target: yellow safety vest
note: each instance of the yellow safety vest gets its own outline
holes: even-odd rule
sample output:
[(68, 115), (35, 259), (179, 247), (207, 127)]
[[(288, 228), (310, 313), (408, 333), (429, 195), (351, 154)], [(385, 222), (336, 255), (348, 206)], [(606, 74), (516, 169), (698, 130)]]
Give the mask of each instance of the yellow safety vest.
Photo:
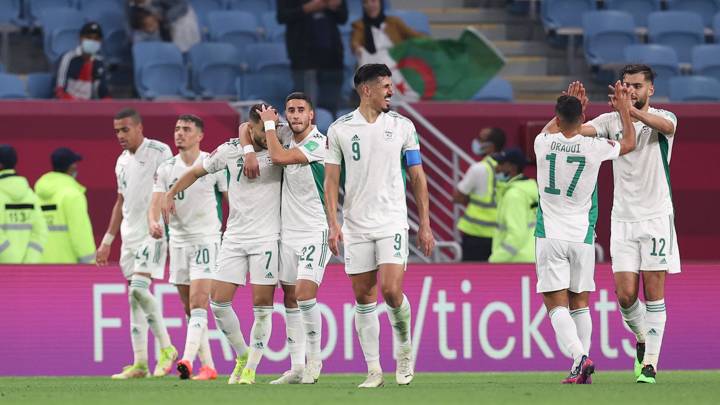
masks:
[(464, 233), (471, 236), (488, 238), (492, 238), (495, 234), (497, 227), (497, 192), (498, 184), (495, 173), (495, 169), (497, 162), (491, 157), (487, 155), (480, 163), (486, 165), (488, 175), (487, 190), (483, 196), (473, 193), (469, 195), (470, 200), (463, 215), (458, 222), (457, 228)]

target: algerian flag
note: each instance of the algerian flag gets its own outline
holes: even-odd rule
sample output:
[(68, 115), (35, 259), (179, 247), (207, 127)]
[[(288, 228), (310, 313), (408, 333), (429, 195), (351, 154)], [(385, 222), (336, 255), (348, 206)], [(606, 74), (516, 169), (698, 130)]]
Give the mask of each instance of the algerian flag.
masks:
[(472, 28), (466, 28), (458, 40), (437, 40), (430, 38), (416, 38), (404, 41), (387, 50), (380, 50), (375, 54), (363, 53), (359, 60), (361, 64), (372, 63), (385, 63), (391, 69), (395, 86), (400, 98), (406, 101), (427, 100), (468, 100), (502, 69), (506, 60), (495, 47), (480, 33)]

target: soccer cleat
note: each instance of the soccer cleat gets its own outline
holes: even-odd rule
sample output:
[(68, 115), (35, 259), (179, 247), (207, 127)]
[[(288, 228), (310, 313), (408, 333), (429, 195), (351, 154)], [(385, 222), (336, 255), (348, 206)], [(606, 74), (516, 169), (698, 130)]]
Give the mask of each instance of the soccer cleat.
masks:
[(274, 385), (293, 384), (298, 384), (302, 383), (304, 370), (289, 370), (284, 372), (282, 376), (277, 379), (270, 382), (270, 384)]
[(206, 365), (201, 367), (198, 374), (197, 375), (192, 377), (192, 380), (202, 381), (207, 380), (213, 380), (217, 379), (217, 371), (213, 368), (209, 366)]
[(373, 388), (382, 387), (384, 384), (383, 374), (382, 371), (370, 371), (366, 379), (363, 383), (358, 386), (360, 388)]
[(112, 379), (126, 379), (143, 378), (147, 377), (148, 373), (148, 368), (146, 364), (142, 363), (138, 364), (135, 364), (124, 367), (122, 372), (111, 376)]
[(192, 364), (190, 361), (186, 360), (179, 360), (176, 367), (179, 374), (179, 378), (184, 380), (189, 379), (192, 375)]
[(642, 368), (640, 376), (636, 380), (637, 383), (645, 383), (656, 384), (656, 371), (652, 365), (646, 365)]
[(166, 348), (162, 349), (153, 374), (154, 377), (162, 377), (170, 373), (173, 365), (178, 357), (178, 353), (174, 346), (171, 345)]
[(593, 374), (595, 370), (595, 366), (591, 359), (584, 355), (583, 355), (579, 363), (562, 382), (564, 384), (592, 384), (591, 374)]
[(236, 365), (228, 380), (228, 384), (237, 384), (239, 380), (241, 374), (244, 368), (247, 363), (248, 357), (249, 352), (247, 351), (242, 355), (237, 357), (236, 361)]
[(317, 383), (322, 367), (322, 362), (319, 360), (308, 360), (308, 361), (303, 374), (302, 381), (303, 384), (313, 384)]
[(637, 342), (636, 345), (636, 354), (634, 368), (634, 374), (636, 379), (639, 378), (642, 372), (643, 366), (642, 361), (643, 363), (644, 357), (645, 347), (645, 343), (641, 343)]
[(405, 348), (398, 349), (396, 368), (396, 381), (398, 385), (409, 385), (414, 377), (414, 371), (412, 355), (412, 347), (409, 346)]
[(238, 384), (248, 385), (253, 384), (255, 384), (255, 377), (256, 373), (255, 370), (247, 369), (249, 368), (244, 368), (241, 375), (240, 379), (238, 380)]

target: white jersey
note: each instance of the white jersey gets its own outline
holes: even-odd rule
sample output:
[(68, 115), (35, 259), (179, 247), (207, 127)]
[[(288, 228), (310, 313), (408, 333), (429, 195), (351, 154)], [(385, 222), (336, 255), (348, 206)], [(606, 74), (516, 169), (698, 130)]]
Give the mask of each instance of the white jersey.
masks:
[(209, 173), (216, 173), (228, 169), (229, 175), (228, 187), (230, 211), (223, 240), (239, 243), (277, 241), (280, 236), (280, 212), (282, 167), (272, 165), (267, 149), (256, 153), (260, 171), (260, 176), (252, 180), (243, 175), (244, 154), (238, 138), (234, 138), (215, 149), (210, 156), (203, 161), (203, 167)]
[(126, 150), (118, 157), (115, 169), (118, 187), (118, 191), (123, 197), (121, 232), (123, 243), (131, 244), (138, 243), (150, 235), (147, 223), (147, 215), (152, 195), (154, 175), (157, 169), (163, 162), (172, 157), (170, 147), (162, 142), (145, 138), (134, 154)]
[(419, 150), (419, 139), (413, 123), (408, 119), (395, 112), (381, 113), (371, 125), (357, 109), (333, 122), (328, 132), (329, 148), (325, 163), (345, 166), (345, 197), (343, 207), (343, 233), (370, 233), (386, 231), (390, 228), (397, 229), (408, 229), (406, 197), (404, 155), (407, 150)]
[(586, 137), (579, 134), (567, 139), (562, 133), (541, 133), (535, 139), (534, 148), (537, 159), (537, 178), (539, 193), (539, 208), (535, 235), (538, 237), (593, 244), (595, 235), (594, 231), (598, 214), (597, 187), (598, 172), (603, 161), (618, 159), (620, 151), (620, 143), (610, 140)]
[(297, 148), (304, 154), (309, 163), (288, 165), (284, 169), (282, 191), (282, 234), (288, 233), (306, 232), (313, 235), (320, 234), (328, 228), (324, 207), (324, 162), (327, 151), (327, 138), (315, 128), (299, 143), (296, 143), (293, 135), (289, 129), (284, 146), (286, 149)]
[[(175, 196), (176, 215), (171, 216), (169, 225), (170, 247), (187, 247), (210, 238), (219, 238), (221, 227), (221, 197), (219, 193), (227, 191), (227, 176), (223, 171), (202, 177), (189, 187)], [(186, 165), (179, 154), (163, 163), (157, 170), (153, 188), (153, 192), (165, 193), (188, 171), (195, 165), (205, 160), (209, 154), (201, 151), (198, 157), (191, 165)]]
[[(614, 182), (614, 196), (612, 212), (612, 219), (617, 221), (634, 222), (672, 215), (673, 207), (671, 196), (669, 170), (674, 134), (662, 134), (639, 121), (634, 123), (637, 140), (636, 149), (613, 162)], [(622, 125), (618, 112), (614, 112), (601, 115), (587, 123), (594, 127), (598, 136), (617, 140), (622, 138)], [(676, 130), (677, 118), (673, 113), (661, 109), (649, 108), (648, 112), (671, 121)]]

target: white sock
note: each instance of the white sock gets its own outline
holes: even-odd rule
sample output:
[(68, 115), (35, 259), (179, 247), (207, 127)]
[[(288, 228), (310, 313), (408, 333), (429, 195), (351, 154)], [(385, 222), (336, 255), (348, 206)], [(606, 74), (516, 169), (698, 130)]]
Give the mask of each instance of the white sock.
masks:
[(322, 327), (322, 321), (320, 311), (317, 305), (317, 299), (309, 299), (311, 300), (299, 301), (298, 302), (302, 314), (303, 326), (303, 330), (306, 336), (306, 352), (308, 360), (320, 360)]
[(246, 368), (253, 370), (256, 370), (262, 357), (264, 350), (267, 345), (271, 335), (272, 327), (272, 320), (273, 306), (254, 306), (253, 310), (254, 314), (254, 322), (251, 330), (250, 347), (250, 351)]
[(588, 307), (584, 307), (569, 311), (576, 326), (578, 336), (583, 346), (584, 351), (589, 354), (591, 345), (592, 327), (592, 321)]
[(667, 317), (665, 303), (664, 299), (654, 301), (646, 301), (646, 314), (645, 316), (647, 329), (645, 353), (643, 361), (643, 365), (652, 365), (657, 371), (657, 366)]
[(164, 320), (158, 309), (155, 297), (150, 293), (149, 288), (152, 279), (147, 277), (134, 274), (131, 279), (130, 288), (131, 299), (139, 303), (147, 318), (147, 322), (153, 334), (158, 340), (162, 349), (171, 346), (169, 335), (165, 326)]
[(206, 324), (203, 335), (200, 341), (200, 345), (198, 349), (198, 356), (200, 360), (202, 366), (206, 366), (214, 369), (215, 367), (214, 362), (212, 358), (212, 353), (209, 342), (209, 337), (208, 328)]
[(549, 314), (553, 328), (559, 341), (571, 355), (574, 361), (573, 368), (577, 366), (583, 356), (588, 354), (584, 350), (583, 345), (578, 336), (577, 329), (574, 323), (567, 307), (555, 307), (550, 310)]
[(217, 325), (221, 330), (235, 351), (237, 356), (241, 356), (245, 354), (248, 348), (241, 330), (239, 320), (233, 308), (231, 302), (222, 303), (211, 301), (211, 306)]
[(199, 308), (197, 309), (192, 309), (187, 328), (185, 348), (184, 350), (182, 359), (190, 361), (192, 364), (197, 354), (203, 337), (207, 328), (207, 310)]
[(134, 364), (148, 364), (148, 325), (145, 313), (137, 300), (134, 299), (132, 294), (129, 290), (128, 298), (130, 310), (130, 330), (131, 340), (134, 356)]
[(380, 363), (379, 344), (379, 333), (380, 329), (378, 316), (376, 310), (377, 303), (362, 304), (356, 303), (355, 312), (355, 325), (366, 362), (368, 366), (368, 371), (381, 371)]
[(403, 293), (403, 300), (400, 306), (396, 308), (388, 307), (388, 317), (393, 330), (394, 337), (401, 347), (407, 347), (411, 345), (411, 308), (407, 297)]
[(623, 319), (636, 336), (637, 341), (643, 344), (646, 340), (646, 333), (647, 329), (646, 320), (646, 313), (645, 308), (641, 301), (638, 299), (628, 308), (623, 308), (621, 305), (620, 309)]
[(303, 370), (305, 366), (305, 344), (306, 340), (305, 335), (305, 331), (303, 327), (303, 317), (299, 308), (286, 308), (286, 330), (288, 346), (291, 360), (291, 370)]

